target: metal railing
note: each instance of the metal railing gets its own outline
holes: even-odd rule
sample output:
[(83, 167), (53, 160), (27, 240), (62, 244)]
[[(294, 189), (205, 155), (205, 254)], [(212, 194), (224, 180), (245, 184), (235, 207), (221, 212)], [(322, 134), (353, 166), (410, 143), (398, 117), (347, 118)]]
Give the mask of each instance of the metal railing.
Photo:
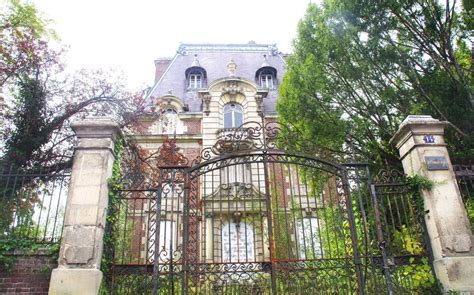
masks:
[(70, 171), (66, 171), (51, 173), (46, 173), (43, 171), (31, 171), (11, 166), (0, 172), (0, 237), (11, 237), (31, 240), (35, 242), (48, 244), (59, 241), (62, 233), (63, 224), (66, 207), (68, 188), (70, 177)]
[(222, 128), (224, 129), (219, 129), (217, 132), (217, 136), (218, 140), (240, 141), (249, 140), (249, 129), (247, 128)]
[(471, 224), (472, 231), (474, 232), (474, 164), (454, 164), (453, 168), (456, 178), (461, 195), (464, 204), (468, 214)]

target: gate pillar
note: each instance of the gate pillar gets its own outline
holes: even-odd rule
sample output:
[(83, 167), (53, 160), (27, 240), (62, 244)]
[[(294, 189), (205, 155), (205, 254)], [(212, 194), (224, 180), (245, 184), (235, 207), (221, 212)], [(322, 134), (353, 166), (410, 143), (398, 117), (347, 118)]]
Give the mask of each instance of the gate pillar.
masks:
[(114, 158), (114, 143), (119, 131), (118, 125), (107, 118), (89, 118), (71, 125), (77, 136), (78, 142), (75, 152), (70, 185), (68, 195), (58, 266), (52, 273), (50, 284), (49, 294), (97, 294), (102, 280), (102, 274), (100, 268), (103, 246), (103, 239), (108, 201), (108, 179), (111, 175)]
[(444, 128), (449, 124), (435, 119), (430, 116), (416, 116), (410, 115), (404, 120), (391, 141), (398, 148), (405, 173), (410, 176), (419, 175), (428, 179), (434, 184), (432, 189), (422, 191), (425, 213), (425, 220), (434, 259), (433, 263), (437, 278), (441, 283), (444, 291), (474, 292), (474, 241), (469, 222), (452, 167), (444, 138)]

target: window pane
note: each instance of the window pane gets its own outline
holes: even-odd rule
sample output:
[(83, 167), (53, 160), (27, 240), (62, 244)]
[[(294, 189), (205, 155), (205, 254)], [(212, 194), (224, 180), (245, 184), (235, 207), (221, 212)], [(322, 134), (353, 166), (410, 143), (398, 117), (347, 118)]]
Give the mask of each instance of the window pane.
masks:
[(254, 234), (252, 225), (244, 223), (237, 224), (233, 222), (223, 224), (222, 231), (222, 262), (236, 262), (255, 261)]
[(241, 105), (234, 103), (229, 103), (231, 104), (227, 104), (223, 107), (224, 117), (224, 128), (235, 128), (240, 127), (241, 124), (242, 126), (243, 120), (243, 110)]
[(190, 74), (189, 77), (189, 88), (194, 89), (201, 88), (202, 86), (202, 75), (200, 74)]
[(150, 234), (148, 250), (148, 256), (150, 261), (154, 261), (156, 258), (159, 259), (160, 263), (167, 261), (172, 257), (171, 251), (176, 251), (176, 239), (177, 241), (176, 232), (176, 226), (174, 221), (164, 220), (160, 220), (158, 243), (156, 243), (156, 234), (158, 234), (156, 231), (156, 221), (152, 220), (150, 225), (149, 234)]
[(224, 113), (224, 128), (231, 128), (233, 127), (232, 120), (232, 112), (226, 112), (228, 113)]
[(238, 111), (234, 112), (234, 127), (238, 127), (242, 125), (243, 121), (243, 114), (240, 112), (236, 112)]
[(177, 118), (177, 114), (175, 110), (171, 109), (169, 109), (162, 113), (161, 122), (161, 126), (160, 133), (163, 134), (174, 134), (176, 131)]
[(273, 88), (273, 75), (269, 74), (262, 74), (261, 77), (261, 87), (266, 88)]
[(313, 218), (303, 218), (298, 221), (298, 251), (301, 259), (308, 259), (321, 258), (322, 252), (320, 240), (319, 235), (319, 226), (317, 218), (311, 217)]

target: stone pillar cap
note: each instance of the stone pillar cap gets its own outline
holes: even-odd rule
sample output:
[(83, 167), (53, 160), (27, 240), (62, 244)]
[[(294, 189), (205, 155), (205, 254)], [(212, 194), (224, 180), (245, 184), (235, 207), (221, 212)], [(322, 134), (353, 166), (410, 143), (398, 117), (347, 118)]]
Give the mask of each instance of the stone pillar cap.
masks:
[(429, 115), (408, 115), (405, 119), (401, 124), (398, 131), (396, 132), (388, 143), (398, 145), (401, 140), (405, 138), (408, 133), (415, 131), (415, 128), (423, 126), (426, 133), (426, 128), (433, 129), (431, 134), (444, 134), (444, 128), (450, 124), (444, 121), (440, 121), (436, 119)]
[(114, 140), (121, 132), (118, 124), (111, 119), (107, 117), (88, 117), (80, 121), (72, 122), (71, 127), (76, 134), (77, 138), (111, 138)]

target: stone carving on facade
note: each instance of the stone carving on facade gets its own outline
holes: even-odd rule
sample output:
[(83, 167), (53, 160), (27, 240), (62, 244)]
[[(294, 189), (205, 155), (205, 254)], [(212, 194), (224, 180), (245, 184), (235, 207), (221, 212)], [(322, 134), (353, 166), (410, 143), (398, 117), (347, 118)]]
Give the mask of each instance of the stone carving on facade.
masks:
[(236, 63), (235, 63), (232, 58), (229, 63), (227, 65), (227, 69), (229, 73), (229, 77), (230, 75), (231, 77), (235, 76), (235, 74), (237, 67)]
[(210, 103), (212, 96), (209, 94), (205, 94), (201, 97), (203, 97), (203, 104), (204, 112), (206, 115), (207, 117), (210, 113)]
[(264, 96), (260, 94), (256, 94), (258, 95), (255, 95), (255, 98), (257, 106), (257, 113), (260, 115), (262, 115), (262, 110), (263, 100)]
[(238, 82), (236, 81), (228, 81), (226, 85), (227, 86), (222, 87), (222, 94), (228, 94), (232, 96), (235, 96), (236, 94), (240, 94), (244, 95), (244, 88), (240, 86)]

